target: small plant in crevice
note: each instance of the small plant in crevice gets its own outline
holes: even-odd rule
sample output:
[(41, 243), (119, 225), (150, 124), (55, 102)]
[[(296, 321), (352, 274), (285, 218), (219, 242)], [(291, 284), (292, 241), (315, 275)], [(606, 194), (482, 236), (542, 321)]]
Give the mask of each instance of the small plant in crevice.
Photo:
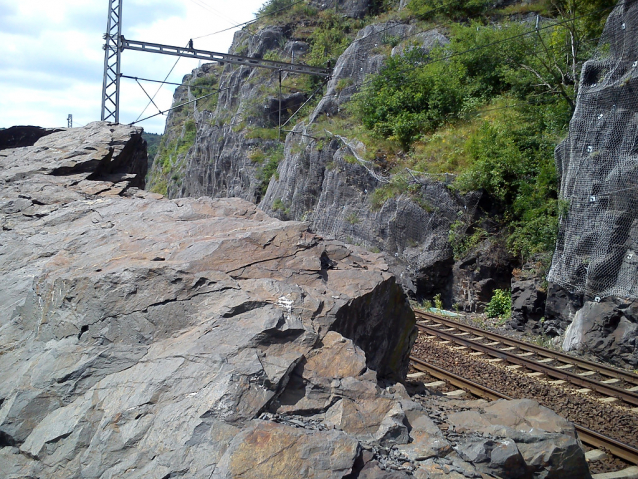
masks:
[(511, 315), (511, 291), (507, 290), (495, 289), (492, 297), (485, 310), (486, 315), (490, 318), (497, 318), (508, 319)]
[(345, 221), (353, 226), (360, 223), (360, 219), (356, 213), (355, 212), (351, 212), (345, 219)]
[(443, 302), (441, 297), (441, 293), (439, 293), (435, 295), (433, 299), (435, 308), (442, 310), (443, 308)]

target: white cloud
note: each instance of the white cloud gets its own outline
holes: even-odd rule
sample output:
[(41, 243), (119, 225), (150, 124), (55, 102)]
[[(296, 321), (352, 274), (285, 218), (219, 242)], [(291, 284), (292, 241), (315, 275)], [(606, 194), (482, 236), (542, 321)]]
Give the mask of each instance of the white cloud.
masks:
[[(108, 0), (91, 1), (81, 0), (0, 0), (0, 42), (3, 46), (3, 53), (0, 57), (0, 128), (24, 123), (48, 127), (65, 126), (67, 115), (71, 113), (77, 126), (98, 120), (100, 116), (104, 53), (102, 36), (106, 28)], [(237, 0), (232, 2), (207, 0), (123, 0), (123, 34), (130, 39), (184, 46), (188, 40), (226, 28), (237, 22), (250, 21), (264, 0)], [(122, 55), (122, 74), (162, 81), (178, 58), (162, 55), (125, 51)], [(136, 120), (148, 102), (147, 97), (134, 80), (122, 79), (120, 121), (126, 123)], [(195, 48), (226, 52), (232, 40), (233, 31), (195, 40)], [(168, 81), (177, 82), (198, 65), (196, 60), (180, 59)], [(155, 101), (162, 110), (169, 109), (175, 86), (164, 86)], [(163, 133), (165, 117), (160, 116), (141, 124), (147, 131)], [(144, 88), (152, 95), (158, 88), (157, 84), (143, 82)], [(156, 109), (151, 105), (144, 116), (156, 113)]]

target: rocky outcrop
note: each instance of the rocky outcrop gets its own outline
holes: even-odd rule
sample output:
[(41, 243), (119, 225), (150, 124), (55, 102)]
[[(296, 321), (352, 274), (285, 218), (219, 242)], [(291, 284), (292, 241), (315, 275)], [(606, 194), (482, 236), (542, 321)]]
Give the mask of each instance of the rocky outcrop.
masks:
[(575, 293), (585, 294), (590, 299), (613, 296), (638, 298), (638, 278), (636, 274), (637, 230), (636, 189), (632, 186), (638, 177), (638, 158), (634, 146), (636, 131), (636, 110), (634, 90), (638, 77), (636, 66), (637, 54), (634, 46), (638, 27), (638, 5), (631, 1), (621, 0), (608, 18), (598, 52), (583, 68), (575, 112), (570, 124), (569, 137), (556, 148), (556, 162), (561, 177), (560, 194), (568, 210), (561, 220), (560, 233), (548, 280)]
[(355, 18), (362, 18), (373, 9), (374, 2), (367, 0), (310, 0), (309, 4), (320, 9), (333, 9), (340, 14)]
[[(490, 446), (490, 465), (449, 441), (421, 404), (411, 401), (404, 387), (393, 381), (404, 376), (414, 333), (414, 317), (404, 294), (388, 270), (384, 257), (309, 233), (306, 223), (278, 221), (243, 199), (166, 199), (141, 189), (145, 148), (138, 128), (100, 123), (48, 135), (30, 147), (0, 152), (0, 270), (3, 276), (0, 321), (0, 460), (6, 478), (243, 478), (437, 477), (430, 471), (463, 470), (472, 477), (517, 460), (540, 478), (560, 469), (566, 451), (572, 451), (574, 469), (588, 478), (582, 450), (576, 449), (568, 427), (550, 412), (529, 404), (522, 414), (518, 403), (501, 403), (489, 419), (500, 437)], [(524, 428), (534, 427), (534, 439), (516, 440), (524, 416)], [(454, 426), (476, 435), (475, 422), (460, 420)], [(545, 446), (527, 455), (527, 449), (542, 442)]]
[(512, 328), (521, 332), (531, 332), (535, 334), (547, 333), (548, 319), (545, 315), (547, 294), (547, 285), (544, 279), (545, 274), (543, 266), (547, 259), (544, 255), (538, 255), (524, 264), (522, 268), (514, 271), (511, 282), (511, 318), (509, 323)]
[(636, 365), (636, 321), (629, 303), (637, 298), (636, 253), (637, 224), (636, 191), (633, 186), (638, 170), (638, 156), (633, 145), (636, 134), (636, 108), (633, 90), (638, 80), (635, 43), (638, 26), (638, 5), (634, 2), (621, 0), (608, 18), (598, 52), (583, 67), (575, 113), (571, 121), (569, 135), (556, 149), (556, 162), (561, 178), (560, 194), (568, 210), (561, 219), (559, 237), (548, 280), (553, 283), (549, 286), (544, 328), (548, 334), (557, 335), (567, 332), (564, 342), (564, 349), (585, 351), (620, 365)]
[(618, 298), (607, 298), (599, 302), (585, 302), (582, 308), (574, 316), (566, 331), (563, 346), (564, 351), (577, 351), (594, 354), (601, 359), (621, 366), (634, 368), (638, 367), (638, 303), (622, 300)]
[[(583, 460), (584, 454), (578, 442), (575, 428), (572, 424), (531, 400), (504, 401), (500, 400), (490, 405), (449, 415), (448, 420), (454, 430), (461, 435), (457, 449), (462, 459), (477, 464), (480, 471), (506, 478), (538, 477), (547, 478), (586, 478), (591, 477), (587, 466)], [(535, 431), (543, 431), (540, 435)]]
[(50, 129), (33, 126), (14, 126), (9, 128), (0, 130), (0, 150), (31, 146), (38, 140), (43, 137), (56, 132), (63, 131), (63, 129)]

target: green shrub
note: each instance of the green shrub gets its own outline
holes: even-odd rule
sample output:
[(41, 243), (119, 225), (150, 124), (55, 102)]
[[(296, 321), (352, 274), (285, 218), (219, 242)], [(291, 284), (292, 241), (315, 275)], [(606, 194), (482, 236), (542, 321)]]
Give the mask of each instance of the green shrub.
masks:
[(352, 212), (345, 218), (346, 222), (354, 226), (355, 225), (360, 223), (360, 219), (356, 213), (354, 212)]
[(448, 239), (453, 250), (454, 259), (459, 260), (463, 258), (483, 241), (488, 235), (485, 229), (474, 227), (469, 228), (464, 222), (458, 220), (452, 224), (448, 235)]
[(270, 15), (276, 14), (280, 15), (285, 13), (286, 9), (292, 6), (297, 0), (268, 0), (258, 11), (257, 16)]
[(508, 318), (511, 314), (511, 292), (507, 290), (496, 289), (490, 301), (485, 310), (486, 315), (490, 318), (500, 317), (501, 318)]
[(407, 6), (409, 11), (421, 19), (430, 19), (436, 17), (444, 16), (453, 18), (468, 17), (475, 17), (487, 12), (494, 2), (491, 0), (411, 0)]
[(435, 308), (442, 310), (443, 308), (443, 304), (441, 296), (441, 294), (439, 293), (435, 295), (433, 299)]
[(273, 211), (284, 211), (286, 207), (281, 198), (274, 199), (272, 207)]
[(267, 190), (270, 180), (274, 175), (277, 180), (278, 178), (277, 169), (279, 164), (284, 157), (284, 148), (283, 144), (279, 144), (266, 150), (263, 157), (259, 157), (262, 162), (267, 159), (257, 174), (257, 178), (260, 182), (259, 192), (262, 197)]

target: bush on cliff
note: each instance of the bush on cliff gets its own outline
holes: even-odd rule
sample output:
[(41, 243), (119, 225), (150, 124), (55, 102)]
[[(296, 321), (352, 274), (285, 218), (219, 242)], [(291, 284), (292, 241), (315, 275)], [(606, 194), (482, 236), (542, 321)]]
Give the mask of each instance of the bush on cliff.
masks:
[[(367, 129), (379, 137), (396, 141), (404, 150), (405, 161), (399, 166), (434, 173), (448, 172), (458, 174), (454, 187), (460, 191), (483, 190), (499, 205), (511, 252), (525, 258), (532, 254), (553, 249), (556, 237), (558, 212), (557, 183), (553, 154), (554, 147), (566, 132), (574, 107), (582, 62), (592, 54), (600, 24), (591, 13), (607, 7), (608, 0), (588, 0), (578, 3), (562, 0), (550, 5), (558, 18), (540, 24), (513, 22), (496, 26), (479, 21), (449, 26), (451, 42), (426, 54), (419, 48), (410, 49), (403, 55), (389, 58), (379, 74), (369, 78), (359, 94), (355, 95), (353, 111)], [(463, 13), (459, 8), (482, 8), (479, 2), (456, 2), (452, 0), (413, 0), (409, 8), (423, 19), (425, 14), (417, 9), (437, 8), (452, 19)]]

